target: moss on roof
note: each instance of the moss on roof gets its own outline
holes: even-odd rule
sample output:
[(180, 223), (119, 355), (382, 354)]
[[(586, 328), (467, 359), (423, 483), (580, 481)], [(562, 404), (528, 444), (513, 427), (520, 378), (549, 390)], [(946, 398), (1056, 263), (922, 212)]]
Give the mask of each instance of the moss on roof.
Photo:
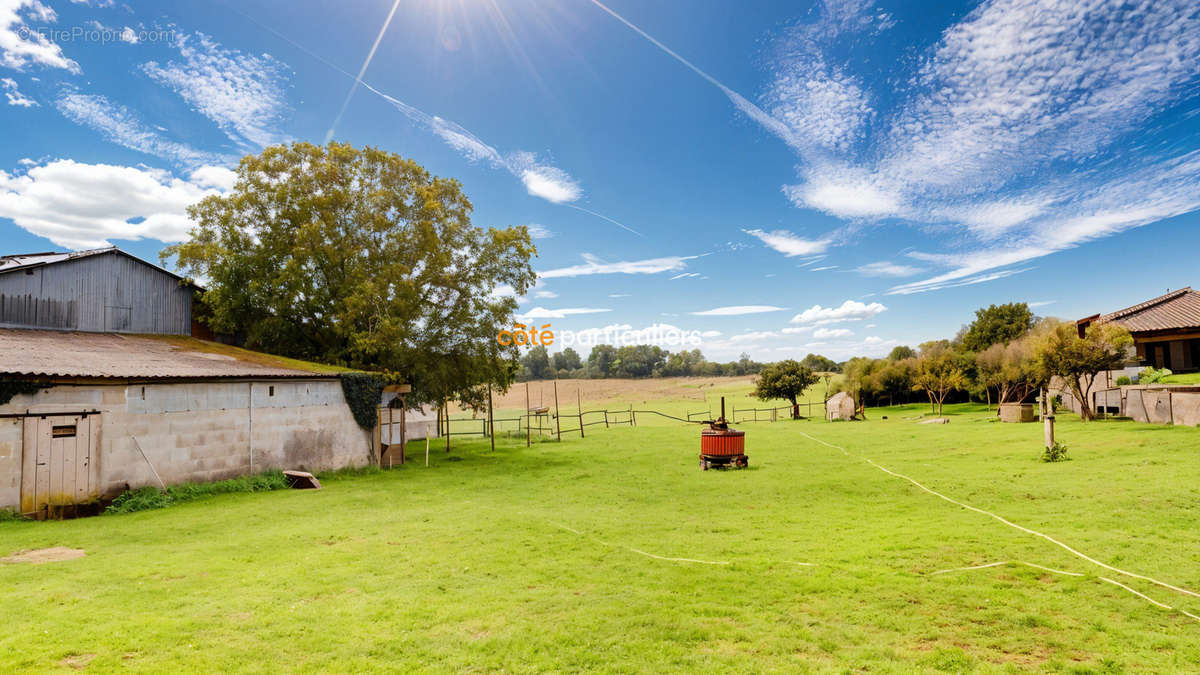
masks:
[(337, 366), (317, 363), (250, 350), (212, 341), (203, 340), (188, 336), (164, 335), (138, 335), (141, 337), (150, 338), (170, 344), (181, 349), (223, 355), (242, 361), (269, 367), (284, 368), (326, 375), (363, 371)]

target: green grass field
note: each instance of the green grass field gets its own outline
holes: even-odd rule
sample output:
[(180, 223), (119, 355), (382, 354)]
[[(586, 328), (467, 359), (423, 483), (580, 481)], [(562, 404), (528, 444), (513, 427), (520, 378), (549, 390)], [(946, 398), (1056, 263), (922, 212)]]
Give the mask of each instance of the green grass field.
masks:
[[(436, 445), (426, 469), (423, 444), (409, 451), (421, 461), (376, 474), (331, 477), (320, 492), (289, 491), (222, 496), (155, 511), (63, 522), (0, 523), (0, 554), (52, 546), (83, 548), (87, 557), (42, 565), (1, 564), (0, 671), (70, 669), (164, 671), (580, 671), (972, 671), (1161, 672), (1193, 670), (1200, 661), (1200, 620), (1200, 599), (1105, 569), (1048, 541), (936, 497), (876, 466), (908, 476), (930, 489), (1055, 538), (1099, 562), (1200, 592), (1200, 429), (1059, 419), (1071, 462), (1040, 463), (1041, 424), (996, 424), (980, 406), (955, 406), (948, 425), (917, 425), (927, 405), (870, 410), (866, 423), (808, 421), (746, 424), (750, 470), (702, 472), (697, 468), (698, 428), (672, 423), (595, 430), (561, 443), (501, 439), (494, 454), (483, 441), (457, 441), (449, 456)], [(1173, 609), (1162, 608), (1102, 578), (1109, 578)]]

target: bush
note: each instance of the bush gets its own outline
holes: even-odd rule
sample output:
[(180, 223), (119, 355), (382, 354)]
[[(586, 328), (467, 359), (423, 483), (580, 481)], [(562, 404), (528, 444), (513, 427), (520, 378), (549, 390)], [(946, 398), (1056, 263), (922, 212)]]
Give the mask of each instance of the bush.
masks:
[(1132, 379), (1128, 376), (1121, 376), (1117, 378), (1116, 383), (1117, 386), (1127, 386), (1132, 384)]
[(210, 483), (187, 483), (170, 486), (164, 491), (152, 486), (148, 486), (125, 492), (118, 496), (106, 510), (104, 514), (119, 514), (163, 508), (173, 504), (186, 502), (222, 494), (259, 492), (283, 489), (288, 488), (288, 482), (282, 472), (270, 472), (256, 475), (242, 477)]
[(1152, 367), (1148, 367), (1139, 372), (1139, 384), (1149, 384), (1158, 383), (1174, 373), (1170, 370), (1165, 368), (1161, 369), (1156, 369)]
[(1056, 441), (1052, 447), (1046, 448), (1041, 458), (1043, 462), (1060, 462), (1070, 460), (1067, 456), (1067, 447), (1060, 442)]
[(13, 509), (5, 508), (0, 508), (0, 522), (5, 522), (20, 521), (25, 519), (19, 512)]

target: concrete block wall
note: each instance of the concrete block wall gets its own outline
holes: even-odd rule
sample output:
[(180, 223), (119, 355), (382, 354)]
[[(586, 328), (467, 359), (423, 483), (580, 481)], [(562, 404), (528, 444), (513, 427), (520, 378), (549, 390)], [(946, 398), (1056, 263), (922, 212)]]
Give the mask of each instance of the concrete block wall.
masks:
[[(16, 396), (0, 413), (49, 413), (100, 410), (102, 422), (98, 456), (101, 494), (108, 498), (131, 486), (157, 485), (154, 469), (166, 484), (218, 480), (274, 468), (317, 471), (365, 465), (370, 461), (372, 433), (357, 426), (344, 400), (339, 380), (274, 381), (58, 386), (37, 394)], [(0, 508), (19, 505), (23, 420), (0, 418)]]

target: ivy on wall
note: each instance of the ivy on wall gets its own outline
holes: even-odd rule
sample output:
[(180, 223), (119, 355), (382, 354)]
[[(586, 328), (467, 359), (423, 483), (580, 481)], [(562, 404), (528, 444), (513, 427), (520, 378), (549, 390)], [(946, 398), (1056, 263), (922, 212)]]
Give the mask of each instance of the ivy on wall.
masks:
[(376, 417), (385, 383), (383, 378), (376, 373), (341, 373), (340, 378), (345, 399), (356, 421), (362, 429), (371, 430), (375, 428), (377, 421)]
[(41, 390), (51, 387), (46, 383), (41, 383), (22, 380), (15, 380), (4, 378), (0, 378), (0, 405), (4, 405), (8, 403), (16, 396), (22, 394), (35, 394)]

